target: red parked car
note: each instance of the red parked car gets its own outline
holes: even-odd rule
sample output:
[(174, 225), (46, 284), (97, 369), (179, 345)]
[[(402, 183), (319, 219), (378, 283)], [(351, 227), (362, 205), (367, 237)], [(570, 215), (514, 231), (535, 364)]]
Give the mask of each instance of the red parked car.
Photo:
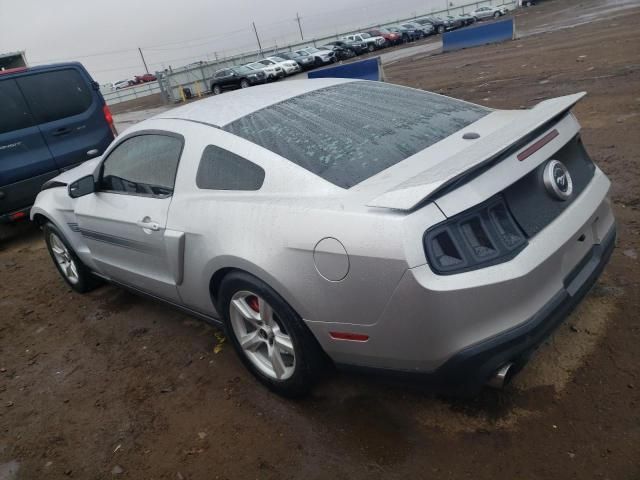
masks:
[(384, 38), (386, 42), (387, 46), (401, 44), (402, 42), (402, 35), (399, 33), (391, 31), (385, 28), (381, 28), (377, 29), (373, 29), (366, 32), (373, 36), (380, 36)]
[(139, 84), (158, 80), (156, 76), (152, 74), (145, 74), (140, 76), (135, 76), (133, 82), (135, 84)]

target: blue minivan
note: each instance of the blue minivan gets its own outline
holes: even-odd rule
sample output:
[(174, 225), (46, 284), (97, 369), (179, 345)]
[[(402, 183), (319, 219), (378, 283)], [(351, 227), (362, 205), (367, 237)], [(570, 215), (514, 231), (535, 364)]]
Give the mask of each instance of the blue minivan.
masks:
[(28, 217), (29, 210), (44, 183), (64, 171), (102, 154), (117, 134), (113, 122), (113, 118), (99, 90), (99, 86), (79, 62), (50, 65), (0, 71), (0, 223), (7, 223)]

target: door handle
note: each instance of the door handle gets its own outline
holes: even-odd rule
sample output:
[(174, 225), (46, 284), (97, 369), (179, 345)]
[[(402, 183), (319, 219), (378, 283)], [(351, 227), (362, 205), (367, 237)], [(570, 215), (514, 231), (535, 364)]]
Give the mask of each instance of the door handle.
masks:
[(149, 217), (145, 217), (144, 219), (137, 222), (136, 223), (138, 226), (142, 228), (147, 230), (158, 231), (160, 230), (160, 225), (156, 222), (152, 221)]
[(68, 128), (60, 128), (56, 130), (55, 130), (52, 135), (55, 136), (60, 136), (68, 134), (72, 132), (72, 130)]

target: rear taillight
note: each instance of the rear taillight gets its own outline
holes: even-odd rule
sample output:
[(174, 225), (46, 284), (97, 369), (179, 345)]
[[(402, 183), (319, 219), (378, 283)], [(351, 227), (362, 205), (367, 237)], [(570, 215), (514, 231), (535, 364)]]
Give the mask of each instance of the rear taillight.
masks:
[(434, 272), (440, 274), (452, 274), (473, 270), (508, 261), (527, 245), (527, 241), (525, 235), (515, 221), (501, 196), (497, 196), (432, 228), (426, 232), (423, 239), (425, 251), (429, 264)]
[(106, 103), (103, 107), (103, 111), (104, 117), (110, 128), (113, 134), (114, 138), (117, 136), (117, 131), (114, 124), (113, 117), (107, 104), (106, 106)]

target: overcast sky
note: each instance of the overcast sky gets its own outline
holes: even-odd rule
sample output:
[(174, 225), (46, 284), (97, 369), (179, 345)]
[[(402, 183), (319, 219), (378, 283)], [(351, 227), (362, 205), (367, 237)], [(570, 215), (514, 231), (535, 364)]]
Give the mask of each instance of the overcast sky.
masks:
[[(115, 81), (145, 72), (137, 48), (142, 47), (150, 71), (162, 70), (170, 65), (175, 67), (201, 60), (208, 60), (258, 48), (250, 22), (254, 21), (264, 47), (301, 40), (295, 13), (300, 13), (305, 40), (373, 24), (426, 13), (446, 6), (448, 0), (237, 0), (224, 2), (217, 0), (160, 1), (156, 0), (114, 0), (98, 2), (94, 0), (0, 0), (0, 53), (25, 49), (30, 65), (71, 60), (81, 61), (99, 83)], [(461, 0), (454, 0), (452, 4), (468, 3)]]

